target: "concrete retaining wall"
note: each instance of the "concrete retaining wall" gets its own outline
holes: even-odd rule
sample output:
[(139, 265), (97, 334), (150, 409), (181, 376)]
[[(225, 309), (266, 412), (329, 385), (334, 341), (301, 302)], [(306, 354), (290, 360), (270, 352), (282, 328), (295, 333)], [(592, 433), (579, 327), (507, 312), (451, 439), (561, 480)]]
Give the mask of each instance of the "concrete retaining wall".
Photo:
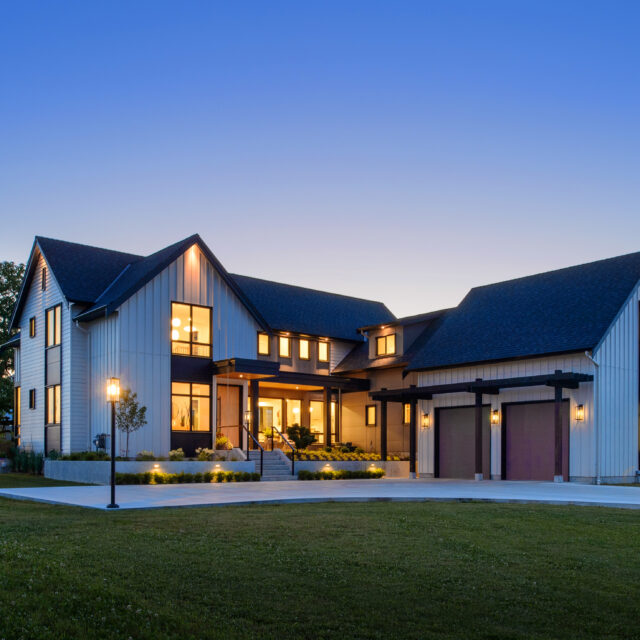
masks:
[(329, 470), (339, 470), (343, 469), (348, 470), (368, 470), (372, 464), (374, 468), (381, 468), (385, 470), (385, 477), (390, 478), (409, 478), (409, 461), (305, 461), (295, 461), (295, 472), (302, 470), (314, 471)]
[[(167, 461), (116, 461), (116, 473), (141, 473), (149, 471), (168, 473), (196, 473), (228, 471), (256, 472), (255, 462), (217, 462), (183, 461), (179, 462)], [(50, 460), (46, 459), (44, 465), (44, 476), (52, 479), (91, 484), (110, 484), (110, 461), (76, 461)]]

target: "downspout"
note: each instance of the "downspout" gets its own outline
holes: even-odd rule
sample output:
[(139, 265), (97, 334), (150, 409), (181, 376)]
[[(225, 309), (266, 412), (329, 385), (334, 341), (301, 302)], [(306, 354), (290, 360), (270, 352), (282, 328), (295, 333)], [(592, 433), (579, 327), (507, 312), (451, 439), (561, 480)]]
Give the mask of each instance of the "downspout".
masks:
[[(597, 485), (601, 485), (600, 468), (600, 422), (598, 418), (599, 409), (599, 405), (597, 405), (596, 396), (596, 392), (599, 387), (599, 376), (595, 376), (596, 383), (594, 386), (594, 407), (596, 410), (594, 417), (595, 454), (595, 464), (596, 468), (595, 470), (596, 476), (595, 481)], [(587, 350), (583, 353), (594, 365), (597, 369), (601, 366), (593, 357), (592, 352)]]

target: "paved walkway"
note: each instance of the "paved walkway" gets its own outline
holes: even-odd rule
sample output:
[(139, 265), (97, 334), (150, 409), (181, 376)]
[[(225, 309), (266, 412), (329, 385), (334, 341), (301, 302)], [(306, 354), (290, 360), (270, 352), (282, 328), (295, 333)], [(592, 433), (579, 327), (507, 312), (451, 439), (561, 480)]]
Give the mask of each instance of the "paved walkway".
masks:
[[(257, 482), (247, 483), (132, 486), (117, 486), (116, 499), (122, 509), (199, 506), (216, 506), (261, 503), (294, 503), (340, 501), (352, 501), (356, 502), (385, 500), (402, 501), (477, 501), (519, 503), (569, 504), (640, 509), (640, 487), (599, 486), (564, 483), (491, 481), (477, 482), (468, 481), (383, 479), (377, 480)], [(4, 497), (91, 508), (104, 509), (109, 500), (109, 486), (66, 486), (32, 488), (0, 489), (0, 497)]]

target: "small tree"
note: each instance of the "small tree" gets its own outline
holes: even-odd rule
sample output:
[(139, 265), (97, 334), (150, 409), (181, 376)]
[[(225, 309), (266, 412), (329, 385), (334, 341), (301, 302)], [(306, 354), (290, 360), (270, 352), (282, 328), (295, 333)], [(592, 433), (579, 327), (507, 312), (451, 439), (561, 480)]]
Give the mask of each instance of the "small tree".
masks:
[(309, 428), (295, 424), (287, 428), (287, 434), (294, 442), (297, 449), (304, 449), (313, 443), (316, 439)]
[(129, 458), (129, 435), (147, 424), (146, 417), (147, 406), (140, 407), (138, 402), (136, 393), (132, 393), (130, 389), (125, 389), (121, 391), (121, 396), (116, 409), (116, 426), (118, 430), (126, 434), (126, 443), (125, 456)]

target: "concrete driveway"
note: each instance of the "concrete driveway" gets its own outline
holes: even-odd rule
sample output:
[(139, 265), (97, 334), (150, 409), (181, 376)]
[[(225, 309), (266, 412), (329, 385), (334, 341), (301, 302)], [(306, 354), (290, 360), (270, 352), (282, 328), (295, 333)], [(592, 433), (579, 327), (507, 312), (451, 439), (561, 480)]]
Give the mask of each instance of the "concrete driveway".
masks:
[[(137, 509), (171, 507), (217, 506), (262, 503), (268, 504), (343, 501), (363, 502), (384, 500), (395, 501), (474, 501), (597, 506), (640, 509), (640, 487), (599, 486), (563, 483), (493, 481), (475, 482), (471, 481), (382, 479), (378, 480), (255, 482), (250, 483), (117, 486), (116, 499), (121, 509)], [(109, 486), (66, 486), (32, 488), (0, 489), (1, 497), (99, 509), (104, 509), (109, 501)]]

